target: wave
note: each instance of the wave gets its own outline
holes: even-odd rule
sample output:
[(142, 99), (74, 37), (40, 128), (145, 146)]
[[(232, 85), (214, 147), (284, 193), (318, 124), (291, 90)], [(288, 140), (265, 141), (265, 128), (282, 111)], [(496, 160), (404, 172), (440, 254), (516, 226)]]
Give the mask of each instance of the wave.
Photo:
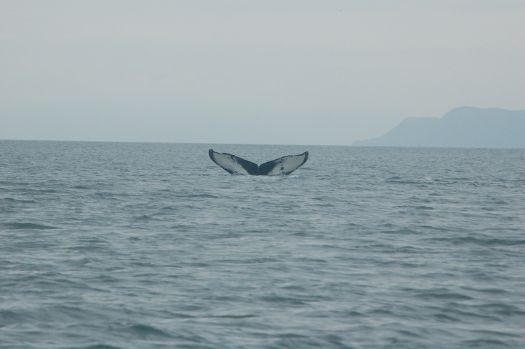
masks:
[(496, 339), (491, 338), (488, 338), (484, 339), (477, 339), (467, 340), (462, 342), (465, 348), (507, 348), (511, 347), (507, 342)]
[(160, 329), (156, 328), (155, 327), (143, 324), (137, 324), (130, 326), (127, 330), (132, 334), (140, 338), (149, 338), (147, 339), (156, 338), (165, 338), (170, 337), (172, 336), (168, 333)]
[(75, 185), (71, 187), (74, 189), (78, 189), (83, 190), (90, 189), (94, 189), (93, 187), (84, 185)]
[(448, 242), (455, 245), (466, 244), (473, 244), (483, 246), (508, 246), (525, 245), (525, 239), (505, 239), (493, 238), (463, 237), (451, 237), (449, 238), (445, 237), (440, 238), (432, 238), (427, 240), (436, 241)]
[(472, 297), (462, 293), (451, 291), (450, 289), (442, 288), (421, 289), (405, 288), (403, 290), (407, 292), (411, 292), (414, 297), (422, 299), (439, 299), (455, 301), (460, 301), (471, 300)]
[(100, 344), (93, 344), (95, 345), (91, 345), (79, 347), (72, 348), (75, 349), (122, 349), (122, 347), (112, 346), (114, 345)]
[(256, 315), (250, 314), (237, 314), (239, 315), (231, 314), (226, 314), (222, 315), (213, 315), (209, 317), (213, 318), (217, 318), (234, 319), (240, 319), (251, 318), (256, 317)]
[(34, 203), (37, 201), (30, 199), (17, 199), (9, 197), (4, 198), (0, 199), (2, 201), (10, 203)]
[(3, 223), (2, 226), (3, 226), (10, 229), (31, 230), (42, 230), (55, 229), (59, 229), (58, 227), (47, 225), (34, 223), (26, 222), (12, 222), (10, 223)]
[(138, 216), (134, 217), (134, 220), (137, 221), (149, 221), (154, 219), (154, 217), (150, 215), (145, 214)]
[(178, 198), (191, 198), (216, 199), (220, 197), (218, 196), (206, 193), (200, 193), (196, 194), (185, 194), (177, 195)]

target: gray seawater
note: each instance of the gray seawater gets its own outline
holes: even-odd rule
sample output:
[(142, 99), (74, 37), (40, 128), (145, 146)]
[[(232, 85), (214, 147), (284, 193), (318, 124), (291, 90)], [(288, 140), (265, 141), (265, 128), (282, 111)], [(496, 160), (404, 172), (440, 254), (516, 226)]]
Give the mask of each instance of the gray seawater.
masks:
[[(1, 141), (0, 146), (0, 348), (428, 348), (525, 348), (525, 150), (371, 148), (349, 147), (159, 144)], [(311, 157), (305, 166), (288, 177), (231, 176), (208, 160), (208, 147), (259, 162), (309, 149)]]

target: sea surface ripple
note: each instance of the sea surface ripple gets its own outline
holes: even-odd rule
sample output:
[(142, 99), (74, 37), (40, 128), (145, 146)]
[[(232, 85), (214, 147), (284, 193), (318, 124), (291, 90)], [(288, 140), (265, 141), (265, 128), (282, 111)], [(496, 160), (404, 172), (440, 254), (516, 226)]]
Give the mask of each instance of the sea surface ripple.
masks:
[[(525, 348), (525, 150), (378, 148), (344, 147), (109, 143), (0, 141), (0, 348), (74, 348), (79, 349), (132, 348)], [(286, 177), (231, 176), (207, 159), (209, 146), (220, 152), (231, 152), (256, 162), (310, 150), (310, 158), (304, 167)]]

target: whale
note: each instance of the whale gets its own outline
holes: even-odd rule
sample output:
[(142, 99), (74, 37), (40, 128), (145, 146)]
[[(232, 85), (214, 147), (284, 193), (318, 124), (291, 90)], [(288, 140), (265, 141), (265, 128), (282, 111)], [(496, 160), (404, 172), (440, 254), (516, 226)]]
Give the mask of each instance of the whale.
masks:
[(209, 156), (212, 161), (227, 172), (233, 175), (264, 175), (271, 176), (288, 175), (306, 163), (308, 159), (308, 151), (297, 155), (288, 155), (263, 163), (260, 165), (232, 154), (215, 152), (213, 149), (209, 149)]

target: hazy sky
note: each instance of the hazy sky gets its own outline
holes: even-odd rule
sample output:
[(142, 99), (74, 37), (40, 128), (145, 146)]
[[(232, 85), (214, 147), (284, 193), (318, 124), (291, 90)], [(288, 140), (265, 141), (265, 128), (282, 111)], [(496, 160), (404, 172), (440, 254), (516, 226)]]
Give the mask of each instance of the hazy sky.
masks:
[(308, 1), (267, 0), (113, 1), (48, 1), (0, 0), (0, 139), (37, 139), (298, 144), (349, 144), (353, 141), (382, 134), (407, 116), (439, 116), (452, 108), (463, 105), (525, 109), (525, 1), (507, 0), (424, 0), (404, 1), (382, 0)]

